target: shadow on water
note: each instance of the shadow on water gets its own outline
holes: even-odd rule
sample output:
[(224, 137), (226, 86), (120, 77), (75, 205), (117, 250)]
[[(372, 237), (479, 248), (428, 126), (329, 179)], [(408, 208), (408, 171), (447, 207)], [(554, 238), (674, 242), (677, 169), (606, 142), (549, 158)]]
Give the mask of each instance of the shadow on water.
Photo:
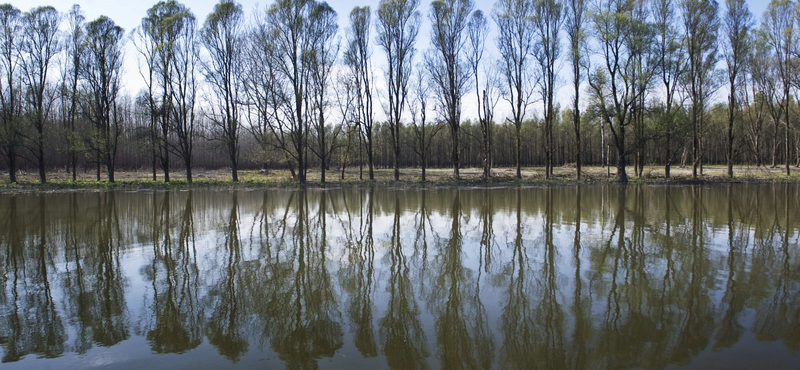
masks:
[(145, 192), (112, 192), (0, 196), (0, 348), (4, 368), (39, 366), (79, 367), (84, 359), (104, 357), (116, 368), (136, 368), (146, 363), (182, 367), (199, 363), (217, 367), (249, 367), (280, 363), (287, 368), (491, 369), (696, 368), (748, 368), (754, 366), (792, 369), (800, 366), (800, 211), (796, 184), (728, 184), (717, 186), (586, 186), (547, 188), (397, 190), (389, 189)]

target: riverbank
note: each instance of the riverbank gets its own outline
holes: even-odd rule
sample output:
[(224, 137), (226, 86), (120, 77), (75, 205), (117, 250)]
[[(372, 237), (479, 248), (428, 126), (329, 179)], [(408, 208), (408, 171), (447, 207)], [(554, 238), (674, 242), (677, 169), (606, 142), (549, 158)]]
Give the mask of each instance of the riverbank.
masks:
[[(261, 171), (239, 171), (239, 183), (232, 182), (230, 171), (225, 169), (212, 170), (195, 170), (192, 184), (187, 182), (183, 171), (171, 172), (171, 182), (163, 182), (163, 173), (158, 173), (157, 180), (153, 181), (151, 171), (120, 171), (115, 174), (116, 182), (112, 183), (105, 180), (97, 181), (95, 173), (80, 173), (77, 181), (71, 181), (71, 174), (63, 170), (47, 172), (48, 184), (39, 184), (37, 172), (20, 171), (17, 183), (10, 183), (6, 173), (0, 174), (0, 193), (31, 192), (49, 192), (87, 190), (108, 190), (115, 189), (128, 190), (208, 188), (235, 189), (300, 187), (287, 170)], [(343, 179), (339, 170), (326, 171), (326, 184), (321, 184), (319, 170), (309, 171), (306, 187), (364, 187), (372, 185), (392, 187), (518, 186), (572, 185), (581, 184), (614, 183), (615, 168), (592, 166), (583, 168), (583, 178), (579, 181), (575, 179), (575, 167), (564, 166), (555, 168), (552, 178), (546, 180), (543, 167), (523, 167), (521, 180), (516, 178), (514, 168), (498, 168), (493, 170), (491, 179), (487, 182), (482, 179), (482, 168), (465, 168), (460, 170), (460, 179), (454, 180), (452, 168), (427, 169), (426, 182), (421, 182), (421, 168), (401, 168), (399, 181), (393, 181), (393, 169), (375, 169), (375, 181), (369, 182), (366, 167), (362, 177), (357, 167), (347, 169)], [(786, 176), (783, 167), (777, 168), (742, 166), (735, 166), (733, 179), (727, 178), (725, 166), (705, 166), (701, 177), (695, 181), (691, 177), (691, 167), (672, 167), (670, 180), (665, 178), (663, 167), (647, 166), (641, 178), (635, 177), (631, 166), (628, 170), (629, 181), (632, 185), (637, 183), (656, 184), (675, 184), (749, 182), (791, 182), (800, 181), (800, 169), (792, 167), (792, 176)]]

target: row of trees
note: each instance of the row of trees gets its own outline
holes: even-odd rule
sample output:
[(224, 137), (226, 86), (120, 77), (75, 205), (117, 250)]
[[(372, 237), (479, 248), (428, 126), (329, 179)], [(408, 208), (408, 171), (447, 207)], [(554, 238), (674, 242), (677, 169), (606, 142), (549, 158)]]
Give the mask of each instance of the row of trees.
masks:
[[(120, 146), (133, 145), (151, 167), (154, 181), (160, 169), (166, 182), (177, 159), (191, 182), (197, 147), (224, 152), (236, 182), (244, 144), (246, 161), (287, 167), (295, 179), (305, 183), (310, 166), (319, 166), (323, 183), (331, 163), (367, 165), (369, 179), (373, 179), (377, 151), (390, 152), (396, 180), (402, 165), (420, 164), (424, 181), (427, 163), (448, 132), (449, 162), (457, 179), (466, 152), (476, 153), (485, 178), (490, 178), (492, 165), (515, 165), (518, 178), (524, 164), (543, 164), (548, 179), (557, 164), (574, 163), (579, 180), (583, 162), (608, 163), (607, 148), (614, 148), (618, 182), (627, 182), (627, 164), (632, 160), (636, 175), (642, 177), (645, 163), (663, 163), (668, 178), (672, 163), (689, 161), (697, 178), (705, 161), (726, 162), (731, 177), (735, 161), (763, 165), (771, 154), (773, 167), (781, 158), (789, 175), (791, 162), (800, 160), (800, 136), (792, 130), (796, 107), (792, 99), (800, 90), (795, 66), (800, 46), (793, 34), (800, 12), (792, 0), (773, 0), (758, 27), (744, 0), (727, 0), (723, 12), (715, 0), (604, 0), (593, 3), (582, 0), (498, 0), (488, 16), (469, 0), (434, 0), (427, 15), (431, 26), (429, 48), (418, 54), (422, 17), (419, 0), (381, 0), (377, 10), (356, 6), (350, 13), (342, 40), (336, 13), (327, 3), (314, 0), (280, 0), (246, 18), (240, 5), (231, 0), (220, 0), (201, 26), (189, 8), (174, 0), (155, 3), (129, 36), (107, 16), (86, 23), (77, 5), (64, 16), (51, 7), (38, 7), (25, 14), (10, 5), (0, 5), (1, 54), (0, 149), (12, 183), (22, 159), (36, 166), (42, 183), (49, 165), (66, 161), (75, 180), (79, 161), (95, 165), (99, 181), (102, 165), (113, 182)], [(145, 87), (134, 100), (120, 91), (125, 42), (134, 44)], [(473, 91), (476, 130), (464, 130), (464, 100)], [(513, 141), (513, 160), (498, 160), (497, 154)], [(571, 101), (561, 103), (556, 95), (569, 80)], [(727, 110), (727, 122), (719, 123), (719, 110)], [(496, 53), (486, 50), (487, 41), (494, 41)], [(388, 133), (389, 141), (376, 135), (381, 129)], [(511, 132), (501, 142), (496, 131)], [(525, 158), (525, 153), (538, 152), (536, 158)], [(714, 101), (727, 93), (727, 102)]]

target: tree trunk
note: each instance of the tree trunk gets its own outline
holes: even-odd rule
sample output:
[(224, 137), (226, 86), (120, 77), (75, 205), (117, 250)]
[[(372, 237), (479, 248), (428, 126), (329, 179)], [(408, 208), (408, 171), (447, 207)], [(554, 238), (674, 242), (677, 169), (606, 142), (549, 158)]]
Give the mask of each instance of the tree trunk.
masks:
[(423, 157), (421, 163), (421, 180), (422, 182), (426, 182), (426, 160), (425, 155), (421, 156)]
[(38, 159), (37, 157), (38, 162), (39, 174), (40, 183), (44, 184), (47, 182), (46, 177), (45, 168), (44, 151), (44, 147), (43, 132), (40, 131), (38, 134)]
[(16, 183), (17, 181), (17, 175), (16, 177), (17, 172), (16, 153), (15, 151), (12, 147), (9, 151), (8, 161), (9, 165), (9, 179), (11, 183)]
[(670, 136), (668, 133), (666, 136), (665, 148), (666, 146), (665, 165), (665, 177), (666, 179), (670, 179), (670, 171), (672, 159), (672, 155), (670, 145)]
[(114, 165), (112, 164), (110, 160), (109, 160), (106, 166), (107, 166), (107, 173), (109, 182), (113, 183), (115, 182), (114, 171)]
[(239, 181), (238, 174), (238, 161), (235, 159), (237, 158), (232, 158), (232, 181), (236, 183), (237, 182)]
[(727, 151), (726, 155), (727, 159), (727, 174), (729, 178), (733, 178), (733, 144), (734, 138), (733, 129), (735, 114), (735, 98), (732, 93), (729, 100), (729, 111), (727, 137)]
[(628, 179), (626, 171), (626, 160), (624, 150), (624, 148), (620, 146), (617, 146), (618, 157), (617, 166), (617, 171), (615, 179), (616, 182), (622, 184), (628, 184)]
[(191, 184), (193, 180), (192, 171), (192, 167), (191, 160), (185, 160), (186, 172), (186, 177), (187, 183)]
[(519, 124), (515, 125), (516, 133), (516, 144), (515, 142), (516, 150), (516, 177), (521, 180), (521, 122)]
[(399, 164), (400, 148), (399, 139), (400, 135), (399, 124), (395, 127), (395, 131), (392, 140), (393, 140), (394, 162), (393, 160), (394, 172), (394, 180), (399, 182)]
[(453, 166), (453, 175), (455, 180), (459, 180), (459, 147), (458, 126), (451, 123), (451, 127), (452, 149), (451, 158)]
[(73, 152), (72, 156), (71, 154), (72, 168), (72, 180), (74, 183), (77, 179), (77, 172), (76, 174), (77, 168), (77, 155)]
[(789, 109), (790, 107), (790, 96), (788, 90), (785, 93), (786, 100), (785, 117), (786, 130), (785, 131), (785, 170), (786, 176), (791, 176), (790, 165), (790, 154), (791, 150), (790, 137), (790, 132), (791, 130)]
[(700, 153), (699, 142), (699, 129), (698, 127), (699, 123), (697, 117), (697, 108), (695, 103), (692, 107), (692, 147), (693, 162), (692, 165), (692, 179), (698, 179), (698, 170)]
[(576, 167), (576, 178), (579, 182), (581, 180), (582, 160), (581, 140), (580, 125), (580, 119), (579, 112), (577, 103), (576, 101), (575, 108), (575, 116), (574, 120), (576, 143), (575, 149)]
[(368, 176), (370, 181), (374, 181), (374, 159), (371, 141), (367, 143), (367, 145), (368, 169)]

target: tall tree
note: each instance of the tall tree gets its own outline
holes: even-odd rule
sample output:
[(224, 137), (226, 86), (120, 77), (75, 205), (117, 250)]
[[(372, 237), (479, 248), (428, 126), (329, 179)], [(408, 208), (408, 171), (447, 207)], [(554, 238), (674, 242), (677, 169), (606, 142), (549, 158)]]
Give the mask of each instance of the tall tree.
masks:
[(469, 79), (469, 71), (464, 59), (463, 50), (466, 39), (464, 32), (467, 26), (468, 18), (474, 7), (473, 0), (434, 0), (431, 4), (431, 9), (429, 15), (432, 25), (431, 36), (431, 43), (433, 50), (425, 60), (435, 87), (441, 113), (450, 130), (452, 145), (451, 158), (455, 179), (459, 178), (460, 160), (459, 156), (460, 146), (459, 141), (462, 99), (467, 90), (467, 83)]
[(584, 57), (582, 52), (585, 47), (586, 33), (584, 26), (584, 14), (586, 10), (585, 0), (569, 0), (565, 3), (566, 7), (566, 13), (565, 26), (568, 37), (570, 50), (569, 57), (572, 69), (573, 95), (573, 127), (575, 135), (575, 142), (576, 176), (577, 180), (581, 180), (582, 162), (581, 127), (580, 98), (580, 86), (582, 79), (581, 68)]
[(744, 79), (749, 82), (749, 90), (745, 90), (745, 108), (748, 124), (749, 145), (757, 167), (763, 166), (762, 147), (766, 128), (764, 124), (773, 102), (773, 97), (776, 85), (772, 49), (766, 41), (766, 36), (762, 30), (754, 29), (751, 35), (752, 42), (747, 60), (748, 64), (749, 79)]
[(654, 76), (653, 70), (657, 63), (657, 53), (653, 53), (656, 49), (651, 41), (654, 36), (652, 24), (649, 19), (649, 11), (645, 2), (635, 1), (632, 13), (632, 30), (626, 37), (631, 51), (633, 63), (632, 74), (628, 77), (633, 81), (634, 93), (637, 98), (631, 108), (634, 122), (634, 144), (633, 148), (635, 152), (634, 164), (635, 173), (640, 179), (643, 175), (644, 165), (644, 152), (648, 135), (645, 131), (645, 119), (647, 95), (651, 88), (650, 84)]
[(626, 146), (626, 131), (634, 121), (633, 108), (644, 91), (636, 88), (637, 79), (632, 78), (638, 68), (635, 57), (635, 49), (642, 47), (635, 42), (651, 42), (645, 38), (633, 37), (634, 30), (641, 29), (637, 19), (632, 14), (636, 9), (636, 2), (632, 0), (612, 0), (598, 4), (592, 15), (592, 24), (600, 56), (600, 65), (588, 74), (588, 81), (602, 124), (609, 128), (617, 156), (617, 169), (615, 181), (624, 184), (629, 181), (626, 170), (628, 150)]
[(411, 75), (411, 69), (415, 52), (415, 45), (420, 26), (419, 0), (381, 0), (377, 12), (378, 21), (377, 26), (377, 43), (383, 50), (387, 58), (386, 71), (388, 102), (386, 109), (388, 123), (392, 138), (392, 146), (394, 157), (394, 179), (399, 180), (400, 141), (402, 126), (402, 117), (408, 93), (408, 85)]
[(374, 180), (373, 137), (373, 124), (374, 120), (373, 105), (373, 74), (371, 62), (370, 37), (371, 19), (371, 11), (369, 7), (354, 7), (349, 16), (350, 24), (347, 30), (347, 46), (344, 57), (345, 61), (352, 75), (353, 85), (355, 96), (355, 110), (356, 124), (366, 147), (369, 181)]
[(488, 22), (482, 11), (476, 10), (471, 15), (467, 25), (468, 43), (467, 62), (471, 70), (475, 85), (476, 103), (477, 113), (482, 135), (481, 146), (481, 150), (484, 180), (488, 180), (491, 176), (491, 123), (494, 107), (488, 97), (487, 90), (491, 91), (493, 82), (489, 71), (484, 71), (485, 76), (485, 80), (482, 99), (481, 91), (480, 75), (483, 57), (485, 50), (485, 43), (489, 30)]
[(500, 0), (494, 5), (493, 18), (498, 27), (497, 46), (500, 56), (500, 67), (505, 83), (503, 94), (504, 98), (511, 105), (511, 116), (510, 120), (515, 129), (515, 152), (516, 174), (517, 178), (521, 178), (521, 130), (528, 108), (532, 102), (536, 80), (540, 77), (532, 72), (531, 64), (535, 48), (534, 34), (535, 26), (533, 22), (534, 8), (531, 0)]
[(785, 168), (786, 176), (790, 175), (790, 158), (791, 146), (789, 141), (791, 128), (790, 115), (791, 88), (796, 68), (795, 56), (797, 39), (794, 34), (797, 8), (794, 1), (788, 0), (772, 0), (764, 14), (761, 24), (761, 29), (773, 51), (778, 69), (781, 96), (779, 105), (783, 106), (782, 110), (785, 129)]
[[(323, 22), (330, 28), (330, 20), (335, 14), (326, 3), (312, 0), (279, 0), (267, 10), (259, 38), (259, 46), (267, 55), (270, 97), (273, 120), (267, 123), (272, 136), (289, 163), (290, 169), (293, 173), (295, 164), (297, 169), (296, 176), (301, 183), (305, 183), (307, 178), (308, 164), (309, 137), (312, 123), (319, 122), (319, 111), (315, 107), (315, 101), (319, 101), (319, 89), (314, 85), (321, 81), (315, 71), (316, 67), (320, 66), (318, 59), (323, 52), (320, 48), (323, 38), (326, 43), (332, 40), (328, 29), (325, 37), (321, 38), (320, 31), (314, 23)], [(330, 69), (329, 58), (324, 67)], [(319, 17), (325, 17), (325, 22)]]
[(676, 22), (676, 12), (674, 0), (658, 0), (653, 3), (653, 13), (656, 43), (655, 57), (657, 61), (657, 73), (663, 88), (663, 113), (659, 119), (660, 135), (663, 135), (664, 143), (664, 165), (665, 177), (669, 180), (671, 165), (679, 149), (677, 145), (673, 147), (676, 137), (679, 133), (675, 110), (675, 94), (686, 69), (684, 45), (681, 41)]
[(313, 110), (310, 114), (311, 127), (315, 136), (316, 146), (311, 146), (311, 150), (320, 160), (320, 183), (325, 183), (325, 172), (332, 152), (336, 147), (334, 142), (342, 126), (326, 126), (327, 110), (329, 103), (327, 94), (330, 83), (331, 70), (338, 55), (339, 49), (339, 43), (335, 41), (338, 29), (336, 12), (325, 2), (320, 2), (315, 4), (308, 17), (308, 33), (311, 38), (310, 49), (304, 52), (304, 56), (309, 59), (307, 63), (309, 67), (311, 84), (311, 106)]
[(85, 32), (84, 27), (85, 19), (79, 5), (75, 4), (68, 13), (68, 34), (65, 40), (66, 55), (62, 81), (62, 95), (63, 101), (62, 105), (66, 110), (66, 123), (68, 131), (67, 140), (67, 152), (69, 156), (69, 165), (71, 169), (73, 182), (77, 180), (77, 156), (83, 145), (77, 127), (79, 85), (85, 46)]
[(207, 52), (207, 60), (202, 63), (203, 70), (217, 104), (210, 114), (210, 120), (217, 132), (214, 137), (223, 143), (230, 161), (233, 181), (238, 182), (240, 123), (241, 105), (241, 76), (243, 72), (241, 52), (243, 45), (243, 13), (241, 5), (231, 0), (220, 0), (208, 16), (200, 32), (202, 42)]
[(170, 182), (170, 138), (173, 125), (172, 119), (173, 103), (174, 96), (173, 75), (182, 71), (176, 71), (174, 61), (177, 52), (178, 40), (182, 35), (187, 19), (193, 18), (186, 7), (174, 0), (160, 1), (147, 10), (147, 15), (141, 20), (141, 35), (147, 39), (146, 46), (142, 51), (151, 54), (144, 57), (148, 60), (149, 74), (148, 83), (153, 109), (151, 120), (158, 122), (158, 130), (154, 131), (159, 162), (164, 174), (164, 182)]
[(182, 159), (186, 172), (186, 179), (190, 184), (193, 179), (192, 171), (196, 116), (195, 110), (198, 86), (197, 75), (197, 68), (199, 61), (199, 47), (197, 37), (197, 21), (195, 16), (186, 8), (180, 15), (182, 23), (174, 45), (174, 55), (171, 59), (173, 72), (171, 84), (172, 98), (171, 108), (172, 120), (172, 131), (177, 140), (169, 146)]
[(421, 181), (425, 183), (426, 179), (427, 164), (431, 145), (435, 136), (444, 126), (438, 122), (431, 125), (428, 121), (428, 101), (430, 97), (430, 87), (427, 82), (428, 76), (426, 69), (419, 65), (412, 90), (412, 98), (410, 99), (409, 106), (411, 113), (411, 127), (413, 132), (414, 142), (413, 148), (420, 160), (421, 170)]
[(246, 61), (243, 82), (247, 105), (248, 130), (259, 145), (265, 156), (274, 148), (281, 150), (288, 164), (292, 177), (296, 177), (295, 169), (285, 150), (283, 137), (274, 133), (273, 129), (279, 121), (275, 116), (279, 110), (280, 105), (281, 85), (277, 76), (277, 69), (272, 57), (274, 53), (273, 30), (267, 20), (269, 15), (267, 11), (257, 10), (254, 19), (252, 28), (248, 31), (247, 46), (243, 53)]
[(564, 19), (562, 4), (560, 0), (534, 0), (534, 22), (538, 40), (538, 44), (535, 48), (535, 56), (541, 72), (541, 76), (539, 80), (540, 93), (543, 104), (544, 127), (545, 136), (544, 140), (545, 156), (545, 175), (548, 179), (552, 176), (555, 145), (553, 138), (553, 129), (556, 116), (554, 107), (555, 105), (556, 77), (558, 73), (557, 68), (557, 63), (561, 51), (560, 34)]
[(159, 155), (158, 151), (160, 147), (158, 138), (159, 106), (157, 100), (157, 73), (156, 69), (158, 41), (147, 34), (144, 19), (142, 25), (134, 30), (132, 37), (134, 46), (142, 58), (139, 62), (144, 62), (144, 71), (139, 65), (139, 72), (144, 80), (146, 92), (142, 91), (140, 95), (142, 106), (146, 105), (148, 122), (147, 130), (148, 148), (150, 152), (150, 156), (152, 176), (152, 181), (157, 181), (157, 171)]
[(18, 68), (20, 63), (19, 54), (19, 37), (21, 29), (20, 11), (16, 8), (9, 4), (2, 4), (0, 8), (0, 68), (2, 68), (2, 81), (0, 81), (0, 128), (0, 151), (8, 164), (9, 179), (12, 183), (16, 181), (18, 153), (21, 138), (20, 117), (21, 103), (20, 98)]
[(693, 157), (692, 176), (695, 180), (702, 172), (702, 160), (704, 153), (703, 137), (706, 129), (706, 105), (715, 87), (714, 73), (716, 64), (718, 60), (717, 47), (717, 34), (719, 25), (718, 10), (718, 3), (714, 0), (685, 0), (681, 4), (688, 62), (687, 91), (691, 102), (690, 119), (692, 126), (692, 151)]
[(27, 118), (35, 131), (30, 139), (31, 144), (28, 148), (36, 162), (39, 172), (39, 179), (41, 183), (46, 183), (45, 151), (45, 144), (46, 129), (49, 124), (51, 108), (56, 99), (55, 90), (48, 80), (48, 73), (51, 68), (51, 61), (60, 52), (61, 44), (57, 34), (60, 23), (60, 16), (57, 10), (50, 6), (36, 7), (23, 15), (23, 36), (20, 48), (22, 55), (21, 63), (28, 106)]
[(733, 178), (734, 136), (734, 123), (740, 111), (740, 104), (737, 96), (742, 94), (741, 88), (743, 82), (751, 40), (749, 34), (754, 22), (752, 14), (744, 0), (726, 0), (727, 11), (724, 15), (724, 28), (725, 32), (724, 55), (726, 61), (729, 86), (728, 120), (726, 157), (727, 163), (727, 173), (729, 178)]
[(96, 155), (97, 173), (97, 180), (100, 181), (100, 163), (105, 164), (109, 181), (114, 183), (114, 178), (118, 141), (122, 129), (121, 116), (118, 112), (118, 96), (120, 89), (120, 82), (123, 54), (124, 30), (107, 17), (102, 16), (86, 25), (86, 57), (83, 70), (83, 78), (86, 82), (90, 96), (85, 109), (88, 113), (89, 120), (94, 124), (94, 130), (92, 134), (91, 146)]

